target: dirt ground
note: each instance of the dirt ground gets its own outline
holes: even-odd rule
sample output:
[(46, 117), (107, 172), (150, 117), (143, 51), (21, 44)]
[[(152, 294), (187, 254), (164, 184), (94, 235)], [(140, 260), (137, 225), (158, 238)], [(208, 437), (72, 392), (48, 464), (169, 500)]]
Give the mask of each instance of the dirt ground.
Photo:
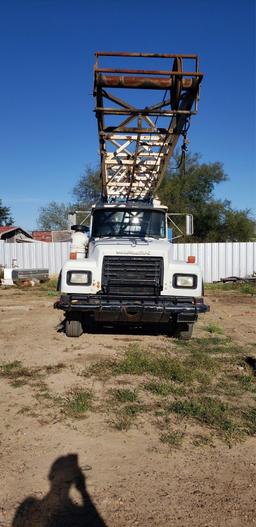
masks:
[[(254, 436), (230, 445), (218, 439), (211, 443), (197, 446), (188, 439), (178, 448), (172, 448), (160, 441), (158, 431), (146, 415), (141, 419), (140, 426), (135, 425), (127, 430), (117, 430), (110, 426), (107, 411), (88, 412), (85, 419), (63, 419), (55, 405), (40, 397), (45, 388), (38, 378), (32, 379), (27, 383), (11, 383), (9, 378), (0, 377), (0, 398), (1, 410), (0, 433), (0, 470), (2, 483), (0, 490), (0, 527), (15, 526), (48, 527), (52, 525), (65, 527), (95, 526), (118, 527), (132, 526), (205, 527), (239, 527), (256, 525), (256, 441)], [(69, 339), (56, 329), (63, 315), (52, 308), (55, 298), (32, 291), (21, 291), (13, 289), (0, 289), (0, 363), (20, 361), (25, 368), (48, 372), (44, 379), (51, 393), (57, 396), (78, 383), (82, 385), (85, 381), (81, 374), (85, 367), (103, 357), (112, 358), (123, 353), (130, 341), (149, 347), (163, 347), (169, 345), (169, 340), (165, 335), (119, 334), (115, 332), (85, 334), (78, 339)], [(232, 340), (242, 346), (256, 344), (256, 297), (222, 292), (209, 294), (205, 301), (211, 305), (211, 312), (201, 317), (194, 331), (195, 338), (205, 334), (204, 326), (210, 323), (220, 325)], [(68, 502), (69, 514), (52, 524), (47, 522), (46, 516), (60, 498)], [(94, 382), (100, 406), (105, 381), (91, 381), (86, 378), (86, 383)], [(34, 510), (29, 521), (17, 510)], [(40, 507), (44, 503), (44, 519), (36, 512)]]

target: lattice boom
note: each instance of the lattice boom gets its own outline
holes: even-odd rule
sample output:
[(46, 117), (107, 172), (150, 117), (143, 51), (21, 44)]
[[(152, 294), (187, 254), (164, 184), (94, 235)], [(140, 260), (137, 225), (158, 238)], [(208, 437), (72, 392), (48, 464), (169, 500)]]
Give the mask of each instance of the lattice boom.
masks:
[[(185, 134), (190, 117), (197, 112), (197, 106), (199, 98), (199, 88), (203, 75), (198, 70), (198, 57), (194, 55), (169, 55), (130, 53), (96, 53), (96, 63), (94, 69), (94, 93), (96, 101), (95, 110), (98, 122), (101, 162), (102, 194), (104, 199), (110, 202), (132, 200), (147, 200), (152, 198), (164, 175), (168, 163), (181, 134)], [(120, 68), (116, 69), (99, 67), (99, 58), (104, 56), (113, 57), (120, 57), (173, 60), (172, 68), (168, 70), (137, 70)], [(113, 93), (117, 89), (125, 89), (128, 97), (136, 98), (136, 106)], [(192, 71), (185, 71), (183, 65), (186, 61)], [(159, 91), (161, 98), (152, 104), (152, 94), (159, 99)], [(111, 107), (106, 105), (112, 103)]]

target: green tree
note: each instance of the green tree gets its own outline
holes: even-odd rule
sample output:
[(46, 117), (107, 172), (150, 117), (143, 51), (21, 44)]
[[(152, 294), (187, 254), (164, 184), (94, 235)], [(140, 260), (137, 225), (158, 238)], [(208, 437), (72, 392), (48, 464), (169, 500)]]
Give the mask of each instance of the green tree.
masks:
[(54, 201), (50, 201), (45, 207), (40, 207), (37, 222), (39, 229), (46, 230), (64, 230), (68, 228), (68, 214), (70, 210), (71, 206), (67, 204), (63, 203), (58, 203)]
[(194, 229), (195, 233), (193, 240), (205, 242), (248, 241), (253, 239), (255, 226), (249, 210), (234, 210), (231, 206), (231, 202), (227, 200), (216, 200), (214, 196), (215, 187), (228, 179), (220, 162), (208, 163), (200, 163), (200, 154), (188, 154), (186, 162), (186, 171), (183, 165), (179, 166), (179, 158), (175, 158), (178, 167), (175, 171), (170, 166), (158, 191), (158, 194), (163, 204), (167, 205), (170, 212), (182, 212), (194, 214)]
[(250, 218), (250, 210), (247, 209), (238, 211), (234, 210), (230, 207), (226, 207), (224, 221), (222, 225), (223, 229), (223, 233), (221, 233), (221, 227), (220, 230), (222, 240), (225, 236), (226, 241), (250, 241), (255, 240), (255, 227), (256, 225), (252, 218)]
[(13, 219), (11, 215), (11, 212), (9, 207), (3, 205), (1, 198), (0, 200), (0, 226), (9, 226), (14, 224)]
[(91, 205), (98, 201), (101, 195), (101, 186), (100, 171), (98, 168), (94, 169), (89, 166), (87, 166), (84, 172), (73, 189), (73, 195), (76, 201), (76, 206), (85, 209), (91, 208)]
[[(194, 229), (195, 233), (193, 240), (203, 242), (248, 241), (255, 239), (255, 223), (252, 218), (249, 210), (237, 210), (233, 209), (229, 200), (217, 200), (214, 196), (215, 187), (228, 179), (221, 162), (207, 163), (200, 163), (200, 154), (187, 154), (186, 171), (180, 163), (179, 157), (175, 156), (175, 161), (178, 167), (176, 171), (170, 165), (157, 193), (162, 203), (168, 206), (170, 212), (192, 213), (194, 217)], [(92, 204), (99, 200), (101, 193), (101, 187), (100, 172), (98, 168), (94, 169), (88, 166), (73, 190), (73, 195), (76, 201), (74, 205), (59, 204), (51, 201), (46, 207), (41, 207), (38, 221), (39, 227), (46, 230), (63, 229), (67, 228), (67, 222), (68, 212), (72, 210), (89, 210)], [(78, 214), (77, 222), (84, 220), (84, 215)]]

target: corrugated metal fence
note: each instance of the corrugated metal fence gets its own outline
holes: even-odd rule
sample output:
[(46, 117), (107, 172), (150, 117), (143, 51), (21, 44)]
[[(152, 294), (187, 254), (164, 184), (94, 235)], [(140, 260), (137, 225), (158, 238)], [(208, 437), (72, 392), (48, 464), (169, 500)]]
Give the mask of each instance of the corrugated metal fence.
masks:
[(48, 243), (44, 242), (26, 243), (6, 243), (0, 240), (0, 265), (3, 265), (7, 267), (12, 267), (13, 262), (17, 263), (18, 267), (23, 268), (48, 268), (50, 274), (60, 273), (59, 272), (63, 264), (69, 255), (70, 249), (70, 242)]
[[(174, 244), (174, 258), (178, 260), (186, 260), (188, 255), (194, 255), (202, 270), (205, 282), (211, 282), (227, 276), (245, 276), (256, 271), (256, 242), (248, 242), (246, 243), (208, 243)], [(30, 243), (6, 243), (0, 240), (0, 264), (10, 268), (14, 259), (20, 268), (48, 268), (50, 274), (58, 273), (63, 264), (68, 257), (70, 250), (70, 243), (46, 243), (42, 242)]]
[(196, 256), (196, 261), (202, 269), (204, 281), (209, 283), (230, 276), (236, 276), (243, 277), (251, 274), (256, 271), (256, 242), (243, 242), (238, 243), (207, 243), (185, 244), (174, 244), (174, 256), (179, 260), (186, 260), (188, 255), (192, 255)]

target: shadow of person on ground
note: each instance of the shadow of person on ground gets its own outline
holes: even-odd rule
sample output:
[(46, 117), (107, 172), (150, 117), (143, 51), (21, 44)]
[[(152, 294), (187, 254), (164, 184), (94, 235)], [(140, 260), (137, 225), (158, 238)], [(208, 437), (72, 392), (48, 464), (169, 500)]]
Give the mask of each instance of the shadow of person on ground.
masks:
[[(107, 527), (97, 510), (90, 497), (86, 489), (86, 485), (85, 478), (80, 467), (79, 467), (77, 454), (69, 454), (65, 456), (57, 458), (52, 465), (48, 477), (50, 484), (50, 490), (42, 500), (32, 497), (26, 498), (22, 504), (18, 507), (13, 520), (12, 527)], [(82, 505), (75, 503), (70, 496), (70, 490), (73, 485), (81, 496)]]

